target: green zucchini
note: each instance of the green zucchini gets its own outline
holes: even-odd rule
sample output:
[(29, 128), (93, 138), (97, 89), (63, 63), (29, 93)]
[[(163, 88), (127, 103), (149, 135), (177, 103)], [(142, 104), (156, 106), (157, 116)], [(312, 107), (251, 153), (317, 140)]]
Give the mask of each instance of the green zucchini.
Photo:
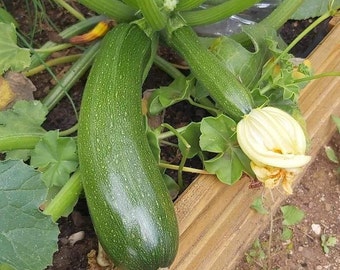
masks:
[(222, 111), (236, 120), (240, 120), (242, 116), (249, 113), (253, 106), (253, 101), (249, 90), (245, 88), (242, 84), (222, 62), (212, 53), (202, 45), (196, 33), (192, 29), (191, 27), (183, 25), (173, 30), (168, 30), (168, 40), (170, 44), (184, 59), (188, 64), (191, 70), (195, 76), (209, 92), (210, 95), (222, 110)]
[(150, 60), (153, 54), (153, 37), (147, 36), (143, 30), (135, 24), (120, 24), (105, 36), (88, 78), (81, 106), (78, 135), (80, 169), (82, 177), (82, 181), (91, 217), (100, 242), (107, 254), (120, 269), (151, 270), (169, 266), (174, 259), (178, 246), (178, 226), (173, 204), (155, 159), (149, 146), (146, 135), (146, 125), (142, 113), (141, 102), (142, 86), (145, 72), (150, 66)]

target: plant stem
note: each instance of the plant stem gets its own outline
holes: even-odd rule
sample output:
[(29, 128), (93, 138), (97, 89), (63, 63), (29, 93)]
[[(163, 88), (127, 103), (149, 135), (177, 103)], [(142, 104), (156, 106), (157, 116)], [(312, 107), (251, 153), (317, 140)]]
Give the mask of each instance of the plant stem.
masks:
[(160, 143), (161, 145), (165, 145), (174, 147), (178, 148), (178, 145), (164, 140), (161, 140)]
[[(63, 39), (67, 39), (73, 36), (83, 33), (88, 30), (94, 26), (99, 22), (105, 19), (105, 17), (103, 16), (95, 16), (90, 18), (83, 21), (81, 21), (71, 26), (60, 33), (59, 32), (59, 36)], [(43, 63), (44, 61), (51, 53), (48, 49), (52, 47), (59, 45), (54, 42), (50, 41), (48, 41), (38, 50), (47, 50), (46, 52), (35, 53), (33, 48), (32, 51), (34, 52), (31, 58), (31, 64), (29, 68), (30, 69), (35, 67)]]
[(48, 94), (41, 102), (50, 110), (62, 99), (71, 88), (74, 84), (76, 82), (80, 79), (89, 68), (91, 66), (95, 56), (100, 46), (100, 42), (96, 42), (84, 52), (82, 56), (77, 60), (58, 83)]
[(33, 149), (35, 146), (40, 140), (44, 134), (43, 132), (41, 133), (35, 133), (29, 134), (31, 133), (23, 134), (13, 134), (2, 137), (0, 137), (0, 152), (2, 152), (20, 149)]
[(176, 7), (176, 10), (181, 11), (194, 9), (193, 8), (199, 7), (203, 2), (204, 4), (205, 0), (179, 0)]
[(61, 57), (47, 61), (43, 64), (41, 65), (21, 73), (27, 77), (32, 76), (44, 70), (48, 67), (51, 67), (56, 65), (68, 63), (73, 62), (79, 59), (82, 55), (83, 54), (77, 54), (73, 55)]
[[(175, 135), (171, 129), (170, 131), (164, 132), (158, 135), (157, 138), (159, 140), (163, 140), (170, 137), (175, 136)], [(186, 126), (176, 129), (177, 132), (181, 132), (185, 130), (187, 127)]]
[(181, 190), (183, 190), (184, 186), (183, 177), (183, 168), (187, 159), (191, 146), (181, 134), (174, 128), (168, 124), (164, 123), (160, 126), (164, 127), (173, 132), (178, 139), (179, 140), (183, 143), (185, 147), (185, 151), (182, 151), (182, 156), (181, 161), (178, 167), (178, 184)]
[(73, 7), (63, 0), (54, 0), (54, 2), (55, 2), (64, 8), (71, 14), (76, 18), (81, 21), (81, 20), (85, 20), (85, 17), (80, 12), (73, 8)]
[(331, 72), (327, 72), (318, 74), (312, 76), (306, 77), (299, 79), (295, 80), (294, 83), (297, 83), (309, 81), (321, 78), (333, 76), (340, 76), (340, 71), (335, 71)]
[(154, 63), (162, 70), (164, 71), (174, 79), (182, 77), (184, 77), (184, 75), (176, 68), (169, 62), (167, 61), (163, 58), (157, 55), (155, 55), (154, 59)]
[[(200, 169), (193, 168), (184, 166), (182, 169), (183, 172), (187, 172), (191, 173), (200, 174), (210, 175), (212, 174), (204, 170)], [(175, 170), (179, 170), (179, 166), (177, 165), (176, 165), (165, 163), (160, 162), (158, 165), (163, 168), (168, 169)]]
[(51, 53), (62, 50), (69, 48), (75, 45), (68, 43), (62, 43), (64, 44), (59, 44), (55, 46), (47, 48), (43, 48), (35, 49), (34, 48), (33, 53)]
[(188, 102), (192, 105), (203, 109), (207, 111), (211, 114), (215, 116), (219, 115), (220, 113), (221, 115), (221, 112), (215, 108), (214, 107), (210, 107), (200, 103), (195, 102), (192, 98), (188, 98)]
[(250, 7), (260, 0), (242, 0), (244, 1), (236, 0), (230, 0), (221, 4), (205, 9), (194, 11), (189, 11), (181, 12), (180, 14), (189, 26), (193, 26), (211, 24), (220, 21), (240, 12)]
[(271, 248), (272, 242), (273, 228), (274, 224), (273, 217), (273, 211), (271, 208), (270, 215), (270, 225), (269, 238), (268, 242), (267, 259), (268, 263), (267, 264), (268, 269), (271, 269), (271, 259), (272, 261), (271, 254)]
[(107, 16), (113, 19), (118, 22), (124, 22), (132, 21), (135, 17), (136, 10), (120, 1), (116, 0), (109, 0), (111, 1), (103, 0), (95, 0), (97, 1), (89, 0), (78, 0), (78, 2), (90, 9), (98, 13), (98, 14), (102, 14)]
[(67, 136), (71, 134), (76, 132), (78, 129), (78, 123), (76, 124), (70, 128), (66, 130), (62, 131), (59, 132), (59, 136), (61, 137), (63, 136)]
[(266, 17), (260, 22), (260, 23), (264, 25), (268, 25), (275, 29), (278, 29), (291, 17), (304, 1), (305, 0), (293, 0), (295, 1), (288, 0), (284, 0), (283, 2)]
[(70, 178), (54, 198), (48, 205), (43, 212), (45, 214), (51, 216), (53, 221), (55, 222), (61, 217), (70, 209), (72, 209), (78, 200), (79, 196), (83, 190), (82, 186), (79, 168), (78, 170), (74, 172)]
[(124, 3), (128, 5), (137, 9), (138, 9), (138, 0), (123, 0)]
[(156, 0), (139, 0), (138, 3), (140, 9), (143, 15), (143, 16), (150, 25), (154, 30), (160, 30), (164, 28), (166, 24), (166, 18), (165, 14), (163, 14), (155, 1)]

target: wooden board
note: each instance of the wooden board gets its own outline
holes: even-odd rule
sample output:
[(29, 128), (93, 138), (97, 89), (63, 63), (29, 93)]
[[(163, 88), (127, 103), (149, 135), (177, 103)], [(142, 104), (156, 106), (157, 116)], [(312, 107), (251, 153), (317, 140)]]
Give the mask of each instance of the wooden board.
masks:
[[(249, 189), (249, 179), (244, 178), (232, 186), (228, 186), (218, 181), (214, 176), (199, 176), (180, 197), (175, 203), (180, 231), (180, 239), (179, 252), (170, 270), (196, 270), (200, 269), (209, 270), (234, 269), (245, 253), (269, 222), (269, 215), (258, 214), (249, 207), (255, 198), (261, 195), (270, 198), (268, 191)], [(340, 116), (340, 77), (328, 77), (312, 81), (302, 92), (299, 101), (301, 110), (306, 120), (308, 133), (311, 140), (309, 153), (314, 159), (319, 149), (334, 135), (335, 127), (330, 118), (332, 114)], [(311, 61), (316, 74), (332, 71), (340, 71), (340, 24), (336, 23), (328, 35), (309, 57)], [(277, 209), (287, 196), (274, 189), (273, 194), (273, 209)]]

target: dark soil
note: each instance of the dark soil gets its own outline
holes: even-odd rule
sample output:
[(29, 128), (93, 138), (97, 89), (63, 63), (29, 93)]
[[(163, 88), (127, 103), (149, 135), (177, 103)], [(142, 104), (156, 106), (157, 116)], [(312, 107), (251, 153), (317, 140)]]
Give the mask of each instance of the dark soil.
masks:
[[(53, 266), (47, 268), (50, 270), (86, 269), (88, 264), (87, 255), (90, 251), (97, 248), (97, 241), (87, 209), (85, 200), (81, 199), (70, 216), (59, 220), (60, 233), (59, 242), (59, 251), (54, 254)], [(3, 1), (20, 24), (19, 29), (25, 35), (32, 38), (33, 45), (37, 48), (49, 39), (53, 39), (57, 36), (58, 30), (54, 29), (49, 22), (39, 17), (36, 22), (32, 13), (27, 12), (27, 4), (33, 12), (31, 1), (18, 0), (16, 1)], [(319, 211), (315, 217), (314, 208), (309, 205), (320, 205), (320, 202), (315, 200), (315, 196), (321, 192), (320, 187), (317, 183), (307, 186), (304, 180), (297, 190), (299, 197), (290, 199), (295, 203), (302, 202), (305, 212), (310, 213), (313, 209), (313, 214), (307, 215), (307, 219), (311, 219), (316, 222), (323, 222), (330, 227), (329, 217), (331, 213), (324, 211)], [(72, 104), (68, 98), (64, 98), (49, 114), (44, 126), (47, 129), (57, 129), (64, 130), (69, 128), (75, 124), (77, 120)], [(177, 127), (183, 126), (192, 121), (199, 121), (206, 113), (188, 106), (185, 102), (181, 102), (167, 111), (164, 118), (165, 122)], [(327, 21), (303, 39), (291, 52), (300, 57), (306, 57), (311, 51), (322, 39), (327, 31)], [(43, 1), (46, 8), (45, 12), (58, 29), (63, 29), (77, 21), (61, 8), (51, 5), (52, 1)], [(325, 157), (321, 152), (315, 163), (304, 178), (317, 179), (321, 177), (326, 177), (334, 171), (334, 167)], [(55, 84), (48, 72), (43, 72), (30, 78), (37, 88), (35, 99), (42, 99)], [(146, 90), (169, 84), (172, 79), (157, 68), (153, 66), (144, 86)], [(285, 41), (289, 42), (308, 25), (312, 22), (308, 20), (304, 21), (288, 21), (280, 31)], [(339, 185), (338, 179), (329, 184), (325, 182), (322, 186), (323, 197), (322, 208), (328, 203), (333, 206), (335, 201), (340, 199), (333, 194), (329, 201), (327, 194), (334, 193), (334, 187)], [(69, 92), (70, 97), (77, 111), (79, 111), (82, 92), (86, 81), (86, 75)], [(302, 247), (299, 265), (308, 265), (307, 269), (316, 269), (317, 263), (307, 263), (303, 257), (308, 250), (304, 242), (298, 242), (295, 246)], [(179, 153), (172, 148), (165, 148), (164, 158), (179, 163)], [(80, 231), (85, 231), (85, 237), (74, 245), (70, 244), (68, 240), (71, 235)], [(171, 61), (178, 61), (178, 57), (168, 50), (162, 47), (161, 54)], [(53, 71), (61, 76), (69, 67), (64, 66), (53, 68)], [(314, 236), (312, 241), (307, 237), (304, 241), (308, 241), (308, 246), (320, 244)], [(339, 136), (334, 138), (331, 144), (339, 151)], [(195, 176), (186, 176), (186, 182), (189, 183)], [(89, 14), (87, 10), (77, 5), (84, 14)], [(240, 269), (250, 269), (248, 264), (243, 264)], [(37, 27), (35, 34), (31, 35), (33, 27)], [(339, 234), (339, 229), (332, 228), (333, 232)], [(285, 257), (295, 255), (285, 253)], [(309, 256), (314, 257), (314, 250)], [(319, 251), (315, 256), (322, 256)], [(294, 267), (285, 269), (299, 269)], [(74, 6), (76, 2), (70, 1)], [(64, 53), (69, 54), (70, 50)], [(293, 263), (298, 263), (292, 260)]]

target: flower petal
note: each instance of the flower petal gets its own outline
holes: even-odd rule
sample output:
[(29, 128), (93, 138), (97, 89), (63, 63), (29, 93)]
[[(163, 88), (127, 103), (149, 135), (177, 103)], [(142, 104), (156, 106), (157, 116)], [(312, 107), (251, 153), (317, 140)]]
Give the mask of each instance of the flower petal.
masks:
[(311, 157), (306, 155), (305, 156), (306, 146), (306, 139), (303, 130), (297, 121), (287, 113), (277, 108), (271, 107), (254, 109), (237, 124), (237, 137), (239, 145), (246, 155), (255, 163), (265, 165), (281, 168), (291, 168), (302, 167), (310, 161)]

